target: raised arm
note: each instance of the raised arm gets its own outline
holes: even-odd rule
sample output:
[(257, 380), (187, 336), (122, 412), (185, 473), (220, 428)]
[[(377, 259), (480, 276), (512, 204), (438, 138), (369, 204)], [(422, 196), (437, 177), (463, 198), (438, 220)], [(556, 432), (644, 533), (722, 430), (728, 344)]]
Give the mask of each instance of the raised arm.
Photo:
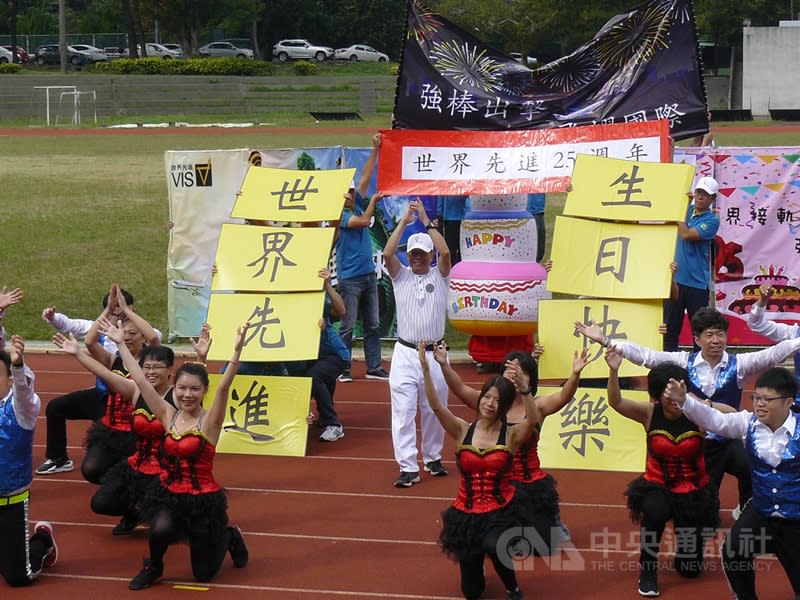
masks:
[(378, 156), (381, 144), (381, 140), (380, 133), (375, 133), (371, 139), (373, 147), (363, 167), (356, 191), (363, 197), (366, 195)]
[(752, 309), (748, 321), (748, 327), (754, 332), (769, 338), (775, 341), (780, 341), (790, 339), (797, 337), (800, 332), (797, 324), (789, 325), (772, 321), (765, 318), (765, 311), (768, 301), (774, 294), (774, 288), (770, 285), (761, 285), (759, 298)]
[(424, 206), (422, 202), (417, 199), (410, 204), (417, 213), (419, 219), (431, 238), (438, 255), (437, 260), (437, 267), (444, 278), (450, 274), (451, 266), (451, 258), (449, 248), (441, 233), (434, 227), (428, 227), (431, 223)]
[(135, 382), (110, 370), (104, 365), (86, 353), (81, 352), (80, 345), (74, 335), (70, 334), (69, 337), (59, 333), (52, 337), (53, 342), (57, 348), (75, 357), (80, 364), (90, 372), (104, 381), (112, 391), (120, 394), (127, 399), (134, 399), (137, 392), (137, 387)]
[(383, 253), (384, 261), (388, 272), (391, 278), (395, 278), (402, 268), (402, 265), (397, 255), (400, 240), (406, 227), (416, 219), (416, 214), (410, 204), (402, 219), (400, 220), (384, 246)]
[(108, 297), (108, 302), (99, 316), (91, 325), (85, 336), (84, 343), (91, 356), (97, 360), (102, 364), (109, 368), (112, 366), (115, 356), (104, 348), (100, 342), (101, 328), (100, 321), (104, 321), (110, 324), (117, 306), (116, 296), (118, 288), (117, 284), (112, 284)]
[(164, 427), (168, 430), (176, 409), (159, 394), (147, 380), (137, 360), (124, 343), (124, 334), (121, 320), (114, 326), (107, 318), (100, 318), (97, 322), (99, 330), (106, 334), (116, 343), (125, 368), (137, 386), (150, 411), (157, 417)]
[(374, 193), (361, 215), (351, 214), (347, 220), (346, 227), (349, 228), (363, 228), (368, 227), (376, 209), (377, 202), (383, 198), (383, 195), (379, 193)]
[(512, 452), (516, 452), (520, 445), (528, 439), (533, 431), (541, 422), (536, 401), (530, 388), (530, 377), (520, 366), (517, 360), (506, 362), (503, 376), (509, 378), (515, 385), (516, 389), (520, 391), (525, 409), (525, 419), (513, 426), (509, 430), (507, 445)]
[(434, 358), (441, 368), (446, 383), (450, 391), (464, 404), (476, 411), (480, 395), (480, 391), (466, 385), (463, 380), (452, 367), (449, 362), (446, 345), (443, 343), (434, 348)]
[(628, 418), (642, 424), (646, 430), (649, 425), (653, 411), (653, 403), (638, 402), (628, 399), (622, 397), (618, 374), (618, 370), (622, 362), (623, 358), (622, 353), (617, 349), (613, 347), (608, 348), (605, 355), (605, 359), (609, 367), (609, 375), (607, 385), (607, 399), (608, 403), (615, 411)]
[(440, 401), (430, 374), (430, 367), (427, 360), (424, 341), (419, 343), (418, 350), (418, 354), (423, 374), (426, 396), (431, 409), (434, 413), (445, 431), (458, 443), (462, 441), (469, 426), (467, 422), (457, 417), (445, 406)]
[(570, 376), (558, 392), (545, 396), (537, 396), (536, 401), (539, 411), (540, 418), (542, 419), (561, 410), (574, 396), (579, 386), (581, 373), (589, 362), (590, 352), (588, 348), (585, 348), (579, 353), (575, 350), (572, 366), (572, 371)]
[(600, 326), (592, 320), (587, 323), (576, 321), (575, 326), (576, 331), (607, 348), (612, 344), (620, 350), (626, 359), (638, 365), (643, 365), (649, 368), (665, 362), (672, 362), (684, 367), (688, 365), (689, 352), (666, 352), (653, 350), (628, 341), (611, 340), (605, 336)]
[(189, 338), (191, 344), (197, 356), (199, 362), (206, 363), (209, 350), (210, 350), (211, 342), (210, 331), (211, 327), (207, 322), (202, 325), (200, 334), (197, 339), (193, 338)]
[(664, 393), (672, 400), (677, 402), (687, 417), (703, 429), (713, 432), (728, 438), (736, 439), (743, 438), (747, 432), (750, 418), (753, 414), (745, 410), (733, 413), (724, 413), (699, 400), (687, 392), (685, 381), (678, 381), (670, 379)]
[(237, 330), (233, 352), (223, 375), (219, 382), (212, 405), (208, 410), (202, 425), (201, 430), (213, 444), (217, 443), (225, 417), (230, 387), (239, 368), (241, 351), (243, 346), (245, 335), (250, 324), (249, 322), (237, 328)]
[(18, 335), (12, 335), (9, 347), (9, 353), (11, 360), (11, 371), (13, 395), (12, 401), (17, 422), (21, 427), (29, 431), (34, 430), (41, 406), (41, 401), (34, 391), (32, 380), (29, 380), (24, 361), (24, 339)]
[(148, 321), (135, 312), (131, 306), (126, 301), (121, 289), (117, 286), (117, 298), (116, 296), (117, 305), (123, 312), (127, 320), (131, 322), (139, 331), (145, 339), (146, 343), (151, 347), (159, 346), (161, 343), (160, 337)]
[(331, 302), (330, 313), (331, 318), (340, 318), (346, 314), (346, 306), (342, 297), (331, 284), (331, 274), (329, 269), (326, 267), (317, 272), (319, 276), (324, 279), (324, 290), (330, 299)]

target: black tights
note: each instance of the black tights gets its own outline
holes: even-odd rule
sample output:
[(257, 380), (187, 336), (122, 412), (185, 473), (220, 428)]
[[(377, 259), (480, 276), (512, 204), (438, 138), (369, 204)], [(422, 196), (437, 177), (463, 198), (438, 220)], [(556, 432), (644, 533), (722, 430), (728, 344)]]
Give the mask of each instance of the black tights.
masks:
[(98, 443), (88, 447), (83, 461), (81, 465), (81, 471), (84, 478), (89, 482), (95, 484), (100, 484), (104, 475), (122, 458), (115, 453), (110, 451), (104, 444)]
[[(484, 555), (480, 554), (471, 556), (463, 560), (459, 561), (459, 565), (461, 574), (461, 586), (462, 592), (467, 600), (478, 599), (485, 589), (484, 562)], [(488, 553), (496, 572), (502, 581), (507, 591), (512, 591), (517, 589), (517, 582), (514, 570), (503, 564), (496, 553)]]
[(696, 577), (702, 572), (703, 560), (703, 550), (706, 538), (713, 534), (710, 530), (705, 530), (696, 523), (687, 523), (675, 522), (674, 516), (667, 500), (663, 494), (651, 493), (644, 499), (642, 507), (642, 517), (640, 535), (641, 542), (640, 565), (643, 571), (657, 572), (658, 568), (658, 556), (661, 539), (667, 522), (672, 518), (676, 536), (675, 570), (683, 577), (692, 578)]
[[(208, 520), (200, 520), (192, 523), (188, 536), (192, 569), (195, 579), (200, 582), (209, 582), (216, 574), (220, 568), (231, 543), (231, 527), (224, 527), (224, 534), (217, 539), (212, 539)], [(149, 543), (151, 561), (157, 565), (163, 565), (163, 558), (169, 545), (178, 541), (181, 536), (178, 526), (173, 517), (168, 511), (161, 511), (153, 518), (151, 525)]]

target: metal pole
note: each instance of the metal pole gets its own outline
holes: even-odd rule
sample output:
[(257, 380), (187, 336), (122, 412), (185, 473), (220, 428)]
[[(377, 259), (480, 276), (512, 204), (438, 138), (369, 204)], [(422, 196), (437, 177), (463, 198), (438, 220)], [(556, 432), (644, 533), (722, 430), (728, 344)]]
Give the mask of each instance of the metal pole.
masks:
[(66, 74), (67, 70), (66, 23), (65, 0), (58, 0), (59, 42), (60, 64), (62, 74)]

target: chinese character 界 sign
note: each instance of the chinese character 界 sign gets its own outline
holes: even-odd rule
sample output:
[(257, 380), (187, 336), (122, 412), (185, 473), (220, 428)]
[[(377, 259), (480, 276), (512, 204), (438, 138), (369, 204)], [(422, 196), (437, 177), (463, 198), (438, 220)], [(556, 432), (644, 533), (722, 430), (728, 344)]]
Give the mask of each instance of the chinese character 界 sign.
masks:
[(668, 264), (673, 260), (677, 231), (677, 225), (639, 225), (597, 222), (558, 216), (555, 225), (552, 253), (553, 266), (548, 276), (547, 289), (552, 292), (607, 298), (669, 298), (671, 276)]
[[(305, 456), (308, 428), (306, 417), (309, 410), (311, 379), (294, 377), (254, 377), (238, 375), (231, 386), (222, 430), (216, 452), (260, 455)], [(204, 404), (208, 409), (214, 397), (221, 375), (211, 375), (209, 389)]]
[(230, 217), (263, 220), (294, 222), (307, 222), (339, 219), (344, 201), (343, 195), (349, 188), (355, 173), (355, 169), (307, 171), (250, 166), (241, 186), (241, 190)]
[[(545, 419), (539, 442), (539, 452), (543, 468), (563, 468), (589, 470), (639, 472), (644, 469), (646, 453), (645, 431), (641, 424), (619, 414), (608, 405), (606, 389), (579, 388), (574, 397), (565, 407)], [(625, 391), (624, 397), (648, 403), (647, 393), (639, 391)], [(540, 388), (539, 394), (548, 394), (556, 392), (558, 388)]]
[(654, 122), (588, 126), (573, 128), (515, 131), (427, 131), (401, 130), (383, 131), (378, 177), (378, 188), (382, 193), (406, 195), (421, 194), (445, 195), (486, 194), (504, 194), (563, 191), (567, 190), (578, 153), (646, 162), (670, 161), (667, 121)]
[[(538, 338), (546, 350), (539, 359), (539, 376), (544, 379), (564, 379), (570, 376), (572, 366), (573, 354), (588, 347), (591, 360), (580, 375), (585, 378), (607, 378), (608, 367), (604, 359), (604, 348), (575, 331), (573, 323), (595, 321), (601, 328), (605, 336), (612, 341), (633, 341), (646, 347), (661, 347), (661, 336), (657, 329), (663, 320), (662, 302), (658, 300), (636, 302), (619, 300), (581, 299), (539, 300), (539, 323)], [(634, 376), (646, 374), (646, 369), (624, 360), (619, 370), (621, 376)]]
[(327, 266), (334, 233), (334, 228), (315, 228), (265, 227), (228, 224), (222, 224), (216, 259), (217, 272), (212, 281), (212, 291), (225, 290), (254, 291), (314, 291), (322, 289), (324, 280), (318, 276), (319, 270)]
[(622, 221), (682, 221), (685, 217), (688, 199), (686, 194), (690, 189), (694, 172), (691, 166), (683, 164), (636, 162), (578, 154), (572, 178), (572, 189), (568, 195), (563, 215)]
[(246, 335), (241, 356), (241, 361), (276, 362), (317, 359), (320, 335), (319, 320), (323, 312), (324, 291), (303, 293), (256, 294), (215, 293), (211, 295), (207, 320), (213, 329), (214, 339), (208, 358), (212, 360), (227, 360), (232, 353), (237, 327), (249, 321), (250, 325)]

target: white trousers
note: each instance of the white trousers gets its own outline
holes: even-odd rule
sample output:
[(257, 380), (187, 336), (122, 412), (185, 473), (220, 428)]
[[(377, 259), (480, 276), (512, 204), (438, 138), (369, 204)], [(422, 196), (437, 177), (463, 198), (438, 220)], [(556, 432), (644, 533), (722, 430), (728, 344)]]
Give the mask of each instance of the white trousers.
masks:
[[(396, 342), (392, 356), (389, 381), (391, 396), (392, 435), (395, 458), (402, 472), (419, 472), (416, 429), (416, 413), (419, 406), (422, 439), (422, 450), (423, 464), (441, 459), (445, 433), (437, 418), (429, 406), (425, 392), (424, 381), (417, 350)], [(431, 374), (440, 402), (446, 406), (448, 397), (448, 388), (439, 364), (435, 360), (432, 352), (426, 352)]]

